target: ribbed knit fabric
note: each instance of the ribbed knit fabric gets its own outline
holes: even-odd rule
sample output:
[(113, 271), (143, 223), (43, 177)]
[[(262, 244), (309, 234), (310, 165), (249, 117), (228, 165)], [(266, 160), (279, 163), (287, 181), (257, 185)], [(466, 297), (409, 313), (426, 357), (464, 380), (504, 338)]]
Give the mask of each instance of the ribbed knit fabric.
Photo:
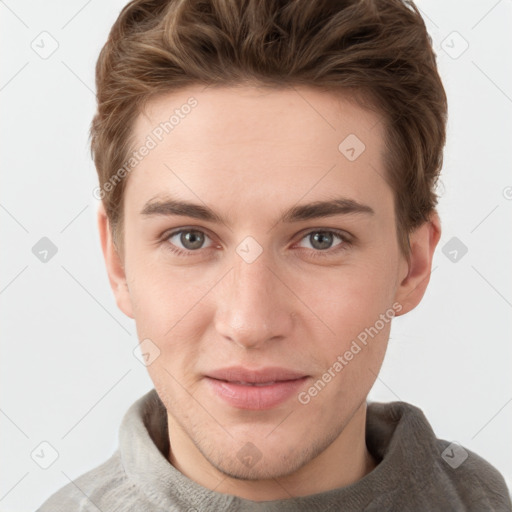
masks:
[(367, 411), (366, 440), (368, 448), (379, 463), (376, 468), (354, 484), (337, 489), (297, 498), (258, 502), (212, 491), (194, 482), (174, 468), (166, 458), (169, 448), (166, 410), (154, 388), (133, 404), (124, 416), (119, 432), (119, 447), (107, 461), (69, 483), (46, 500), (37, 512), (162, 512), (179, 511), (188, 512), (219, 511), (332, 512), (336, 511), (351, 512), (420, 511), (437, 512), (461, 511), (482, 512), (487, 511), (512, 512), (512, 506), (509, 491), (501, 474), (483, 458), (466, 449), (468, 456), (457, 468), (455, 463), (450, 464), (459, 454), (451, 450), (441, 456), (451, 442), (435, 438), (433, 430), (420, 409), (405, 402), (378, 403), (369, 401)]

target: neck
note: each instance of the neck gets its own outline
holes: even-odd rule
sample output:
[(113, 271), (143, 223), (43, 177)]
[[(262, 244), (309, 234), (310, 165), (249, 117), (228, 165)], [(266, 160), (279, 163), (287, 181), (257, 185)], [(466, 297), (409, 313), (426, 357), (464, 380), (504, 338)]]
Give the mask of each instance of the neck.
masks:
[(366, 402), (363, 402), (343, 430), (326, 449), (295, 472), (267, 480), (242, 480), (230, 477), (213, 466), (202, 454), (184, 431), (168, 416), (169, 438), (173, 441), (169, 453), (169, 462), (184, 475), (204, 487), (217, 492), (234, 495), (245, 499), (257, 501), (270, 501), (314, 494), (350, 485), (358, 481), (375, 468), (378, 463), (368, 450), (365, 443)]

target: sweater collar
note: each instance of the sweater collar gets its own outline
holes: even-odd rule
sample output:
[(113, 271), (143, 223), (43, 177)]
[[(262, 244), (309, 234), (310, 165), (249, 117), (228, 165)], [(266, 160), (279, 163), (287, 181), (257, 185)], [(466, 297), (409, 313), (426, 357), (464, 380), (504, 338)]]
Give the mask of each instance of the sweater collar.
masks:
[(140, 398), (129, 408), (122, 421), (119, 432), (120, 452), (123, 465), (128, 477), (151, 502), (160, 507), (176, 507), (180, 510), (240, 510), (269, 511), (326, 510), (329, 505), (343, 502), (347, 511), (364, 509), (369, 503), (380, 506), (380, 510), (391, 510), (392, 498), (402, 487), (404, 476), (421, 470), (432, 459), (436, 449), (434, 432), (420, 409), (408, 403), (399, 401), (390, 403), (368, 402), (366, 426), (366, 441), (368, 449), (379, 463), (370, 473), (351, 485), (307, 496), (262, 502), (257, 502), (210, 490), (188, 478), (171, 465), (167, 458), (169, 447), (166, 409), (154, 388)]

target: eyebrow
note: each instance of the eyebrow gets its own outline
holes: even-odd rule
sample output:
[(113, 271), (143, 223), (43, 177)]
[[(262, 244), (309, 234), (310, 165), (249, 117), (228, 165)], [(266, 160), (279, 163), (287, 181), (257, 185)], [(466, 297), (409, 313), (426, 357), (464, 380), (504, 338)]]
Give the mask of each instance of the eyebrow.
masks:
[[(291, 223), (338, 215), (352, 215), (356, 214), (375, 215), (374, 210), (369, 206), (347, 198), (339, 198), (327, 201), (317, 201), (307, 204), (294, 206), (283, 212), (277, 222)], [(148, 201), (140, 212), (144, 216), (185, 216), (195, 218), (200, 220), (221, 223), (228, 225), (227, 220), (206, 206), (186, 201), (177, 200), (169, 197), (163, 198), (155, 198)]]

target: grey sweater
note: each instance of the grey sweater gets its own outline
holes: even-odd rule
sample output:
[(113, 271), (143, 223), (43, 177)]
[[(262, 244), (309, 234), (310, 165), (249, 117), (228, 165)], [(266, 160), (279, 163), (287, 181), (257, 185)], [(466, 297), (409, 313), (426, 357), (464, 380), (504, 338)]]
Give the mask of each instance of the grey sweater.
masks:
[(368, 403), (366, 438), (368, 448), (379, 463), (375, 469), (358, 481), (348, 486), (307, 496), (273, 501), (257, 502), (209, 490), (186, 477), (170, 464), (166, 457), (169, 450), (166, 409), (153, 388), (133, 404), (124, 416), (119, 432), (119, 447), (107, 461), (68, 484), (47, 499), (37, 512), (135, 512), (274, 511), (334, 512), (437, 511), (512, 511), (510, 496), (503, 477), (493, 466), (476, 454), (435, 436), (421, 409), (404, 402)]

